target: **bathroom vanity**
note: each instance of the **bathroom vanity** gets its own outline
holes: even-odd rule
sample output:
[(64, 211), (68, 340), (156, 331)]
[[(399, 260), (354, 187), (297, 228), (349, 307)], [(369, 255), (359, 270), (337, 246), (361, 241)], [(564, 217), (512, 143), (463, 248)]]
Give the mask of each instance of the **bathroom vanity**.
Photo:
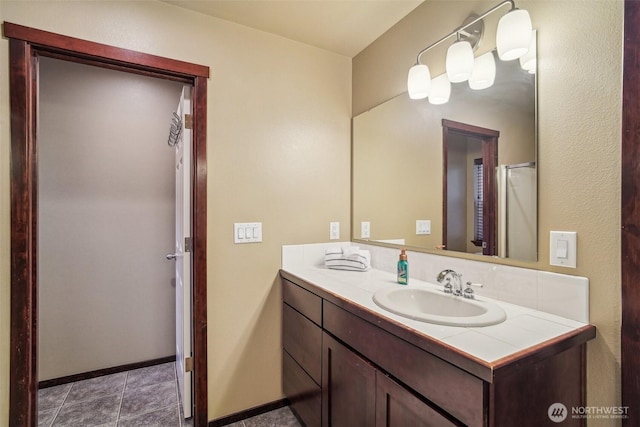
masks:
[[(568, 410), (563, 425), (583, 425), (585, 420), (572, 417), (571, 408), (585, 405), (586, 342), (595, 337), (595, 327), (577, 322), (556, 323), (559, 318), (536, 313), (512, 317), (520, 323), (537, 319), (559, 327), (557, 331), (549, 331), (537, 344), (529, 345), (515, 337), (505, 337), (504, 342), (487, 336), (483, 343), (481, 333), (468, 333), (467, 329), (435, 325), (423, 328), (417, 322), (379, 310), (363, 290), (374, 281), (382, 283), (375, 286), (395, 286), (386, 276), (375, 277), (368, 273), (325, 272), (304, 274), (281, 270), (283, 301), (283, 390), (297, 416), (307, 426), (481, 426), (533, 426), (554, 425), (548, 412), (551, 404), (560, 403)], [(492, 352), (489, 347), (497, 345), (506, 347)], [(509, 315), (518, 309), (507, 308)]]

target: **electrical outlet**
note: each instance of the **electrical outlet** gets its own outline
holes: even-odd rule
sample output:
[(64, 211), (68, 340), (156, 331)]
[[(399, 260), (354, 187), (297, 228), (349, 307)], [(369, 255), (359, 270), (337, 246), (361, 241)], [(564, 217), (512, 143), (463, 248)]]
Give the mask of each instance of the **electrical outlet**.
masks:
[(331, 240), (335, 240), (340, 239), (340, 223), (338, 222), (330, 222), (330, 238)]
[(370, 222), (366, 221), (367, 222), (361, 222), (361, 236), (359, 236), (363, 239), (367, 239), (370, 238)]

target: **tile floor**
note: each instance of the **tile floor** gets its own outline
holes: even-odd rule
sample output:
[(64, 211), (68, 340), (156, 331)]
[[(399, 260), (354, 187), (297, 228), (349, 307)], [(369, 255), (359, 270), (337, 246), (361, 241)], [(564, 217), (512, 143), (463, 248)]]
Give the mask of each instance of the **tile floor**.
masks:
[[(192, 426), (191, 420), (181, 420), (174, 363), (158, 365), (47, 388), (38, 390), (38, 427), (188, 427)], [(285, 407), (228, 425), (228, 427), (301, 427), (289, 408)]]
[(301, 427), (301, 425), (288, 407), (284, 407), (260, 415), (230, 424), (224, 427)]
[(38, 390), (38, 426), (57, 427), (124, 427), (135, 426), (176, 427), (189, 426), (189, 420), (181, 422), (178, 402), (177, 385), (174, 363), (158, 365), (42, 389)]

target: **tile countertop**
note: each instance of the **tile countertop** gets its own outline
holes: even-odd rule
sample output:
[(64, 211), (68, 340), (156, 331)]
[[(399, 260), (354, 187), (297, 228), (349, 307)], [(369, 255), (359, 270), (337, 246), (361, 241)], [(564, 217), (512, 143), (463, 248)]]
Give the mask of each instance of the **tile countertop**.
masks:
[[(364, 272), (333, 270), (324, 267), (308, 266), (283, 268), (283, 270), (311, 284), (336, 297), (344, 300), (420, 334), (445, 344), (487, 365), (493, 365), (500, 360), (514, 355), (544, 342), (584, 328), (590, 325), (544, 312), (484, 297), (476, 296), (479, 301), (486, 300), (496, 303), (506, 311), (507, 318), (504, 322), (496, 325), (480, 327), (458, 327), (433, 324), (406, 318), (387, 311), (373, 302), (372, 296), (375, 291), (392, 286), (405, 286), (397, 284), (395, 274), (374, 269)], [(432, 289), (443, 289), (440, 286), (411, 278), (408, 287), (428, 287)], [(592, 332), (592, 339), (595, 335), (595, 327), (591, 326)]]

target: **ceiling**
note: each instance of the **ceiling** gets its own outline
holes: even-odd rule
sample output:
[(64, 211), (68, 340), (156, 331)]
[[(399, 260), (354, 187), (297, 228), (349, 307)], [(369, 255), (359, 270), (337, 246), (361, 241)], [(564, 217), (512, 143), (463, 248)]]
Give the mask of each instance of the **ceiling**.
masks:
[(424, 0), (163, 0), (164, 2), (267, 32), (275, 34), (352, 58), (418, 6)]

